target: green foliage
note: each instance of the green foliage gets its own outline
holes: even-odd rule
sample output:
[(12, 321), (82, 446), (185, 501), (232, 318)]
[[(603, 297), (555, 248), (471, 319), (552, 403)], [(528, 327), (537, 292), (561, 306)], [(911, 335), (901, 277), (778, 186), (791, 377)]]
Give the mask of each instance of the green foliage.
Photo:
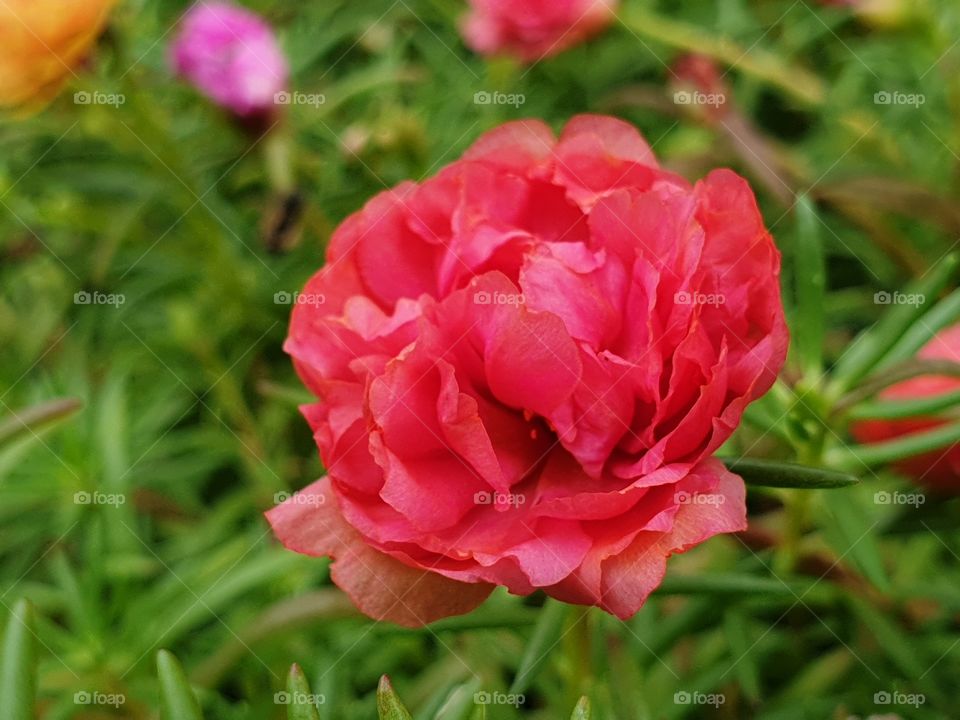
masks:
[(393, 688), (388, 677), (385, 674), (380, 680), (377, 692), (377, 702), (379, 717), (383, 720), (412, 720), (410, 713), (406, 710)]
[(859, 482), (858, 478), (841, 472), (789, 463), (749, 458), (725, 459), (728, 469), (742, 477), (747, 484), (759, 486), (799, 489), (823, 489), (848, 487)]
[(571, 720), (590, 720), (592, 716), (588, 698), (583, 697), (577, 704), (571, 717)]
[[(822, 3), (786, 0), (677, 3), (625, 0), (622, 19), (596, 40), (529, 67), (479, 58), (465, 48), (456, 30), (464, 0), (249, 1), (275, 23), (293, 65), (293, 88), (326, 96), (322, 106), (295, 106), (270, 142), (257, 142), (166, 70), (165, 45), (187, 2), (124, 1), (114, 15), (109, 32), (68, 90), (37, 118), (0, 121), (0, 594), (7, 622), (0, 660), (0, 719), (69, 718), (88, 711), (112, 716), (247, 719), (370, 719), (375, 708), (420, 720), (552, 720), (573, 713), (581, 720), (723, 717), (800, 720), (896, 713), (911, 720), (954, 718), (960, 584), (958, 502), (912, 488), (890, 463), (917, 451), (956, 445), (958, 394), (934, 401), (885, 399), (877, 394), (897, 379), (958, 369), (912, 362), (914, 351), (960, 317), (956, 284), (960, 135), (960, 7), (946, 0), (914, 2), (908, 18), (886, 25)], [(412, 632), (363, 619), (330, 583), (327, 563), (286, 552), (273, 541), (261, 513), (324, 472), (298, 405), (310, 401), (281, 350), (294, 293), (320, 267), (331, 230), (372, 195), (407, 178), (422, 178), (456, 157), (483, 131), (516, 117), (539, 116), (556, 128), (583, 111), (615, 113), (639, 126), (666, 166), (694, 179), (721, 165), (748, 176), (784, 259), (783, 283), (793, 338), (790, 361), (775, 389), (748, 409), (744, 423), (720, 454), (749, 481), (750, 531), (714, 540), (672, 560), (663, 583), (638, 615), (628, 620), (497, 591), (477, 612)], [(689, 49), (717, 59), (738, 121), (716, 124), (675, 102), (671, 65)], [(950, 424), (892, 443), (861, 447), (849, 437), (849, 420), (933, 413)], [(280, 140), (288, 143), (303, 212), (280, 237), (270, 233), (281, 198), (266, 169)], [(73, 104), (81, 89), (124, 94), (120, 107)], [(524, 105), (476, 105), (480, 90), (524, 95)], [(922, 105), (876, 103), (876, 92), (921, 93)], [(923, 295), (917, 304), (882, 304), (876, 295)], [(283, 706), (282, 693), (322, 697), (324, 702)], [(877, 693), (924, 700), (923, 704), (876, 704)], [(384, 672), (397, 684), (409, 713), (389, 687), (377, 688)], [(506, 700), (478, 704), (478, 692)]]
[(28, 600), (20, 600), (10, 614), (7, 624), (0, 657), (0, 719), (5, 720), (29, 720), (35, 716), (33, 710), (36, 685), (36, 650), (34, 612)]
[(319, 704), (311, 701), (312, 697), (309, 685), (302, 671), (298, 665), (294, 664), (289, 671), (287, 683), (288, 720), (320, 720), (320, 716), (317, 708)]
[(157, 655), (157, 672), (160, 689), (160, 712), (161, 720), (201, 720), (202, 716), (199, 705), (180, 664), (173, 655), (166, 651), (161, 650)]
[[(28, 602), (22, 600), (11, 614), (0, 660), (0, 719), (5, 720), (26, 720), (37, 716), (35, 692), (36, 658), (35, 643), (31, 637), (34, 633), (34, 613)], [(168, 651), (160, 650), (156, 657), (159, 692), (159, 720), (204, 720), (200, 706), (179, 661)], [(303, 671), (296, 663), (290, 667), (287, 677), (286, 691), (274, 695), (274, 704), (287, 705), (286, 720), (322, 720), (318, 708), (324, 705), (325, 697), (313, 693)], [(382, 675), (378, 684), (376, 700), (379, 720), (413, 720), (386, 676)], [(572, 720), (587, 720), (591, 718), (589, 700), (583, 696), (574, 710)], [(436, 718), (452, 717), (442, 709)]]

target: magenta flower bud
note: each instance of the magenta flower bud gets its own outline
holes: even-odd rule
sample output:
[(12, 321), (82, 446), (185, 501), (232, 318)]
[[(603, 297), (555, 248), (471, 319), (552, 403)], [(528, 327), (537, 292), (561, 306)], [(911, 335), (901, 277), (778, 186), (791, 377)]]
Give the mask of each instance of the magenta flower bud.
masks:
[(261, 17), (246, 9), (227, 2), (202, 2), (189, 11), (182, 22), (178, 36), (171, 45), (171, 63), (175, 72), (215, 102), (244, 118), (273, 110), (276, 96), (286, 90), (289, 70), (286, 59), (279, 47), (272, 29)]

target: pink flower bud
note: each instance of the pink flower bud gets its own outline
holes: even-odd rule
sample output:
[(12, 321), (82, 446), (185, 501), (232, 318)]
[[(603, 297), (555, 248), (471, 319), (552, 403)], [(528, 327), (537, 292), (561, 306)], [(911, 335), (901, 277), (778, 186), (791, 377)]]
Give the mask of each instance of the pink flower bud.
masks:
[(515, 56), (526, 62), (535, 62), (573, 46), (598, 33), (613, 21), (619, 0), (470, 0), (470, 11), (464, 23), (463, 31), (467, 44), (477, 52), (484, 54), (506, 54)]
[(269, 25), (254, 13), (226, 2), (204, 2), (190, 10), (182, 22), (179, 34), (171, 46), (171, 63), (176, 73), (191, 83), (212, 100), (242, 117), (263, 113), (274, 108), (276, 94), (285, 91), (289, 72), (286, 60)]

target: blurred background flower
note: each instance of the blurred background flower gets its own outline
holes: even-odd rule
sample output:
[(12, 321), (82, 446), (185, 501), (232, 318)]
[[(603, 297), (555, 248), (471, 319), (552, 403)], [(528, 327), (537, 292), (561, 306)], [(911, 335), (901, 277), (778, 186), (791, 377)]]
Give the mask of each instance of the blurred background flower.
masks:
[(0, 7), (0, 108), (20, 112), (35, 112), (56, 96), (64, 84), (83, 61), (106, 24), (110, 11), (117, 0), (83, 0), (79, 2), (64, 2), (60, 0), (2, 0)]
[(469, 0), (471, 7), (463, 28), (467, 44), (479, 53), (513, 55), (526, 62), (533, 62), (560, 52), (599, 32), (613, 21), (619, 0)]
[(278, 105), (284, 104), (283, 93), (287, 86), (289, 70), (286, 59), (278, 44), (272, 29), (262, 18), (247, 9), (225, 2), (203, 2), (190, 9), (183, 20), (179, 32), (170, 49), (172, 65), (176, 73), (195, 86), (209, 98), (242, 118), (272, 114)]
[[(916, 355), (916, 361), (935, 363), (923, 374), (891, 385), (878, 394), (878, 399), (889, 401), (927, 401), (931, 403), (925, 412), (920, 406), (913, 415), (897, 418), (862, 419), (853, 424), (851, 430), (858, 441), (868, 444), (906, 438), (917, 433), (943, 428), (957, 417), (954, 398), (960, 396), (960, 377), (955, 370), (960, 370), (960, 325), (955, 325), (935, 335)], [(918, 483), (931, 489), (947, 492), (960, 492), (960, 444), (927, 452), (922, 452), (896, 462), (896, 467)], [(955, 365), (954, 374), (938, 376), (937, 371), (949, 370)], [(940, 412), (934, 412), (936, 405), (941, 405)]]

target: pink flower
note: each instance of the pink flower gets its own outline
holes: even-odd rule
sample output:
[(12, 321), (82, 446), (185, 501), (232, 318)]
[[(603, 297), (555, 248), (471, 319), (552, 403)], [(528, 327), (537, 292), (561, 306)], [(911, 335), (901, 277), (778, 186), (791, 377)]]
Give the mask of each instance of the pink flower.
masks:
[(483, 54), (511, 53), (525, 61), (532, 62), (557, 53), (584, 40), (600, 31), (613, 21), (619, 0), (470, 0), (471, 10), (464, 25), (464, 33), (467, 43), (476, 51)]
[(783, 362), (788, 342), (778, 284), (780, 258), (745, 180), (727, 170), (716, 171), (694, 186), (659, 166), (649, 146), (631, 125), (609, 116), (576, 116), (558, 139), (539, 121), (511, 122), (483, 136), (462, 158), (421, 184), (408, 182), (375, 197), (334, 232), (325, 267), (310, 280), (302, 296), (318, 300), (296, 305), (285, 349), (318, 402), (303, 407), (329, 474), (266, 515), (284, 545), (303, 554), (334, 557), (332, 577), (367, 615), (412, 626), (475, 608), (497, 584), (523, 596), (538, 589), (567, 602), (597, 605), (625, 619), (637, 611), (664, 576), (667, 558), (720, 533), (742, 530), (746, 526), (743, 481), (710, 456), (735, 430), (746, 405), (769, 389)]
[(288, 74), (287, 63), (269, 26), (257, 15), (241, 7), (225, 2), (204, 2), (193, 7), (184, 19), (178, 36), (171, 45), (171, 62), (176, 73), (185, 78), (211, 99), (242, 117), (265, 112), (273, 108), (276, 94), (286, 89)]
[[(960, 492), (960, 444), (948, 448), (925, 453), (901, 461), (895, 464), (899, 470), (919, 483), (931, 489), (952, 493)], [(850, 428), (858, 442), (868, 443), (898, 439), (918, 432), (929, 431), (942, 426), (953, 418), (925, 416), (892, 420), (884, 419), (859, 421)], [(905, 400), (933, 397), (960, 390), (960, 377), (925, 375), (901, 382), (882, 391), (878, 397), (885, 400)], [(944, 360), (960, 364), (960, 324), (940, 332), (916, 354), (920, 360)]]

